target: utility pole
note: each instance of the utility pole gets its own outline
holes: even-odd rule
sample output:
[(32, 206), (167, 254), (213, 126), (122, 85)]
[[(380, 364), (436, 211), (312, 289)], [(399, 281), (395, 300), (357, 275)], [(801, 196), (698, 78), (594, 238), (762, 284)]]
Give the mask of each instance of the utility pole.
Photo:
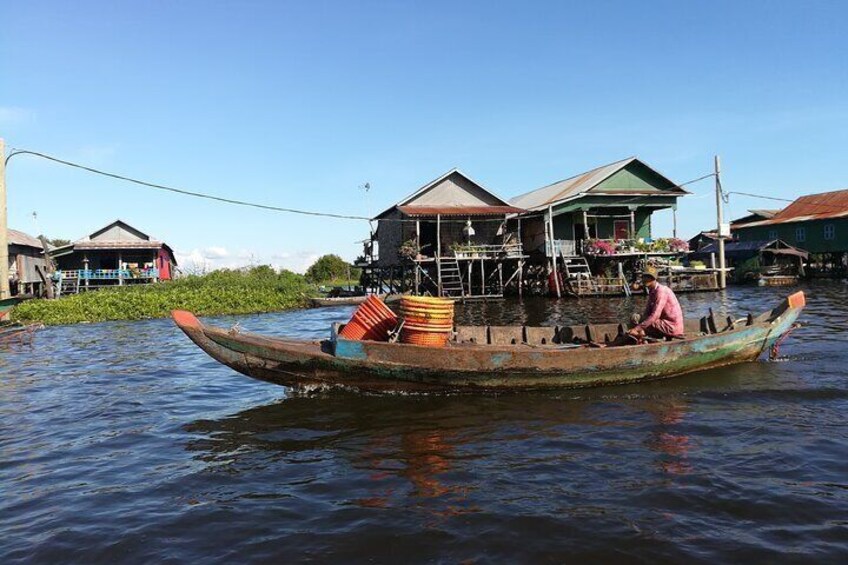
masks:
[(4, 140), (0, 137), (0, 299), (10, 298), (9, 273), (8, 242), (7, 206), (6, 199), (5, 166), (6, 162), (5, 144)]
[(720, 177), (720, 158), (717, 154), (714, 159), (715, 175), (716, 202), (717, 218), (717, 238), (719, 266), (720, 271), (719, 276), (719, 289), (726, 289), (726, 270), (724, 236), (725, 238), (723, 223), (722, 198), (722, 193)]

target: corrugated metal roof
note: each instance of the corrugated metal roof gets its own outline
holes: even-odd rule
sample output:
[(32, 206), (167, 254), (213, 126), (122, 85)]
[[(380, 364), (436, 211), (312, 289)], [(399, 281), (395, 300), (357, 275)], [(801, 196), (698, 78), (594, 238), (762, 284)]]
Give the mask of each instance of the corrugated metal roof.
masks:
[(769, 219), (737, 225), (734, 229), (777, 224), (826, 219), (848, 217), (848, 189), (808, 195), (800, 197)]
[(73, 244), (74, 250), (98, 250), (111, 249), (115, 250), (124, 249), (158, 249), (163, 246), (163, 242), (156, 241), (152, 240), (148, 241), (99, 241), (81, 240)]
[(447, 216), (495, 216), (520, 213), (525, 211), (523, 209), (511, 206), (443, 206), (439, 207), (427, 206), (398, 206), (399, 210), (406, 215), (411, 216), (434, 216), (438, 215)]
[[(529, 210), (539, 210), (577, 196), (590, 190), (614, 174), (634, 162), (638, 162), (672, 184), (677, 184), (635, 157), (625, 159), (596, 168), (586, 172), (546, 186), (510, 199), (510, 204)], [(654, 194), (645, 191), (622, 191), (621, 194), (629, 195)], [(685, 194), (685, 190), (678, 188), (679, 192)], [(604, 194), (616, 195), (613, 191)]]
[[(442, 175), (424, 185), (412, 193), (396, 204), (383, 211), (374, 218), (375, 220), (384, 216), (396, 208), (405, 207), (407, 203), (415, 199), (454, 174), (460, 175), (498, 202), (504, 207), (508, 207), (509, 203), (493, 193), (457, 168), (453, 168)], [(499, 214), (504, 212), (494, 212), (495, 215)], [(521, 213), (525, 210), (519, 210)], [(493, 206), (496, 208), (501, 206)]]
[[(760, 252), (767, 252), (800, 256), (805, 258), (809, 255), (806, 251), (794, 247), (780, 240), (750, 240), (748, 241), (731, 241), (725, 242), (725, 254), (729, 257), (738, 257), (751, 256)], [(718, 243), (714, 242), (706, 245), (691, 255), (705, 255), (718, 252)]]
[(26, 246), (39, 249), (43, 249), (43, 246), (40, 240), (23, 232), (12, 229), (7, 229), (8, 244), (13, 245)]
[(782, 209), (749, 209), (748, 211), (753, 215), (757, 215), (766, 218), (771, 218), (778, 214)]

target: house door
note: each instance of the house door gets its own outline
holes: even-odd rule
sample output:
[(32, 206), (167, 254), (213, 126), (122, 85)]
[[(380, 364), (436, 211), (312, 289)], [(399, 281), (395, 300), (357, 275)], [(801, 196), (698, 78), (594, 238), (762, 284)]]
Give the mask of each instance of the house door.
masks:
[[(583, 223), (575, 223), (574, 226), (574, 240), (579, 241), (586, 239), (586, 231)], [(592, 239), (597, 237), (596, 230), (596, 226), (593, 224), (589, 224), (588, 229), (588, 238)]]
[(437, 229), (436, 222), (426, 221), (422, 221), (420, 224), (420, 254), (430, 257), (435, 257), (437, 249)]
[(629, 228), (629, 220), (614, 220), (614, 238), (617, 240), (625, 240), (630, 239)]

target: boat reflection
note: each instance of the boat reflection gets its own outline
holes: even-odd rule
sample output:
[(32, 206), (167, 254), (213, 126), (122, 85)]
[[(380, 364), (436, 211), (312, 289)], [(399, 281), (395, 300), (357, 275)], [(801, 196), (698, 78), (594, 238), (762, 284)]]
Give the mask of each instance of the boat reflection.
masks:
[(582, 397), (558, 397), (541, 395), (400, 397), (378, 397), (333, 393), (314, 397), (296, 396), (217, 420), (199, 420), (185, 427), (194, 437), (186, 446), (199, 460), (235, 475), (262, 472), (274, 477), (273, 489), (297, 489), (331, 472), (343, 476), (348, 504), (367, 508), (412, 507), (427, 514), (431, 519), (475, 511), (475, 502), (492, 479), (484, 471), (494, 449), (500, 458), (508, 457), (515, 473), (553, 473), (550, 480), (561, 480), (563, 489), (582, 464), (585, 476), (595, 472), (590, 461), (598, 449), (609, 449), (609, 434), (627, 433), (643, 446), (644, 456), (655, 460), (661, 474), (681, 475), (692, 471), (687, 457), (694, 446), (679, 429), (685, 418), (688, 402), (679, 396), (633, 398), (630, 393), (617, 400), (586, 391)]

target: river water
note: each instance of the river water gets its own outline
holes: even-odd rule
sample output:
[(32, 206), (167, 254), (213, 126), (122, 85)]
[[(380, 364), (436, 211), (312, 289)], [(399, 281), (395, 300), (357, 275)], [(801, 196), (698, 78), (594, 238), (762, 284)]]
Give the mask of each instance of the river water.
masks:
[[(807, 285), (808, 306), (802, 318), (809, 326), (795, 332), (783, 345), (778, 361), (750, 363), (642, 385), (556, 393), (465, 396), (367, 396), (344, 392), (297, 393), (246, 378), (212, 361), (166, 320), (48, 328), (38, 333), (34, 345), (0, 350), (0, 562), (108, 563), (275, 561), (391, 562), (736, 561), (845, 562), (848, 547), (848, 284), (834, 281)], [(459, 308), (459, 322), (561, 324), (621, 318), (643, 305), (643, 298), (564, 301), (541, 299), (470, 304)], [(330, 322), (347, 320), (352, 307), (209, 320), (254, 331), (323, 338)], [(778, 304), (786, 289), (734, 288), (724, 293), (681, 295), (685, 312), (699, 317), (712, 305), (718, 313), (758, 313)]]

